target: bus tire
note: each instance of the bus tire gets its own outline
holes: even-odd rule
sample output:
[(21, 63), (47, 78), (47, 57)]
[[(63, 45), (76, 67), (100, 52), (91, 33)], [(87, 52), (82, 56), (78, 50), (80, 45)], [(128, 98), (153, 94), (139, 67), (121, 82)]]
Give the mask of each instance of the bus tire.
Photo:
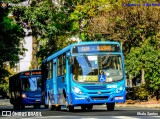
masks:
[(67, 106), (67, 111), (69, 112), (73, 112), (74, 110), (74, 106), (70, 105)]
[(114, 111), (115, 105), (115, 103), (107, 103), (106, 106), (108, 111)]
[(86, 105), (82, 105), (81, 107), (82, 111), (86, 111)]
[(56, 111), (60, 111), (61, 110), (61, 106), (60, 105), (56, 107), (55, 106)]
[(92, 110), (93, 109), (93, 105), (87, 105), (86, 109), (87, 107), (87, 110)]

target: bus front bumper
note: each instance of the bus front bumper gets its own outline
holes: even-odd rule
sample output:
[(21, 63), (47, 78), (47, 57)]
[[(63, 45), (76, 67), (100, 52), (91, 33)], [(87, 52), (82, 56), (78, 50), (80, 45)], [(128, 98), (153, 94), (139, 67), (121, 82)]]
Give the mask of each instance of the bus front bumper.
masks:
[(40, 98), (23, 98), (22, 101), (23, 99), (23, 104), (26, 105), (30, 105), (39, 104), (43, 104), (42, 101), (42, 99)]
[(126, 98), (125, 93), (121, 93), (119, 94), (105, 95), (96, 95), (88, 96), (84, 95), (86, 96), (83, 95), (83, 96), (72, 94), (72, 105), (76, 105), (87, 104), (94, 104), (92, 105), (97, 104), (112, 103), (121, 102), (125, 102)]

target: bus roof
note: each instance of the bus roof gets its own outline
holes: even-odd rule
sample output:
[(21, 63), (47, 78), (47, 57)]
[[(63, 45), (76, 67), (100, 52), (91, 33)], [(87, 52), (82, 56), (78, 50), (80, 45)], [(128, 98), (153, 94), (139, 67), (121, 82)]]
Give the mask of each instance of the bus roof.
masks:
[(40, 71), (42, 69), (29, 69), (31, 70), (27, 70), (18, 72), (18, 73), (22, 73), (32, 71)]
[(111, 41), (95, 41), (97, 42), (93, 41), (95, 42), (91, 41), (93, 42), (89, 41), (91, 42), (84, 42), (74, 43), (70, 45), (55, 53), (43, 60), (43, 62), (49, 61), (50, 60), (68, 51), (74, 46), (77, 45), (83, 45), (86, 44), (84, 45), (97, 44), (115, 44), (120, 45), (120, 43), (119, 42)]
[(17, 75), (21, 75), (22, 73), (34, 71), (41, 71), (41, 69), (33, 69), (29, 70), (21, 71), (15, 74), (10, 77), (11, 78)]

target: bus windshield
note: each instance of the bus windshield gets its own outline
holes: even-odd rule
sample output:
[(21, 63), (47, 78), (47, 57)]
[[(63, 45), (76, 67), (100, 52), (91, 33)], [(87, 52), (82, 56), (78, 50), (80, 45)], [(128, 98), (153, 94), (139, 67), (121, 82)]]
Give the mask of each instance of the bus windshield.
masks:
[(114, 55), (109, 54), (105, 55), (95, 55), (89, 56), (85, 55), (79, 56), (74, 57), (73, 74), (73, 79), (78, 82), (90, 82), (88, 83), (95, 82), (101, 82), (105, 83), (110, 82), (121, 80), (123, 78), (122, 61), (121, 55)]
[(23, 78), (22, 81), (22, 90), (25, 91), (41, 91), (41, 77), (30, 77), (28, 78)]

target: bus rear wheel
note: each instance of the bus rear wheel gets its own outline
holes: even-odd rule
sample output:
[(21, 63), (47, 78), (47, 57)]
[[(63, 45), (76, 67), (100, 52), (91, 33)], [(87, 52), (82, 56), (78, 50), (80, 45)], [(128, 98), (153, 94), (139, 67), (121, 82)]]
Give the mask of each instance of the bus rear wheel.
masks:
[(115, 103), (107, 103), (106, 106), (108, 111), (114, 111), (115, 105)]

